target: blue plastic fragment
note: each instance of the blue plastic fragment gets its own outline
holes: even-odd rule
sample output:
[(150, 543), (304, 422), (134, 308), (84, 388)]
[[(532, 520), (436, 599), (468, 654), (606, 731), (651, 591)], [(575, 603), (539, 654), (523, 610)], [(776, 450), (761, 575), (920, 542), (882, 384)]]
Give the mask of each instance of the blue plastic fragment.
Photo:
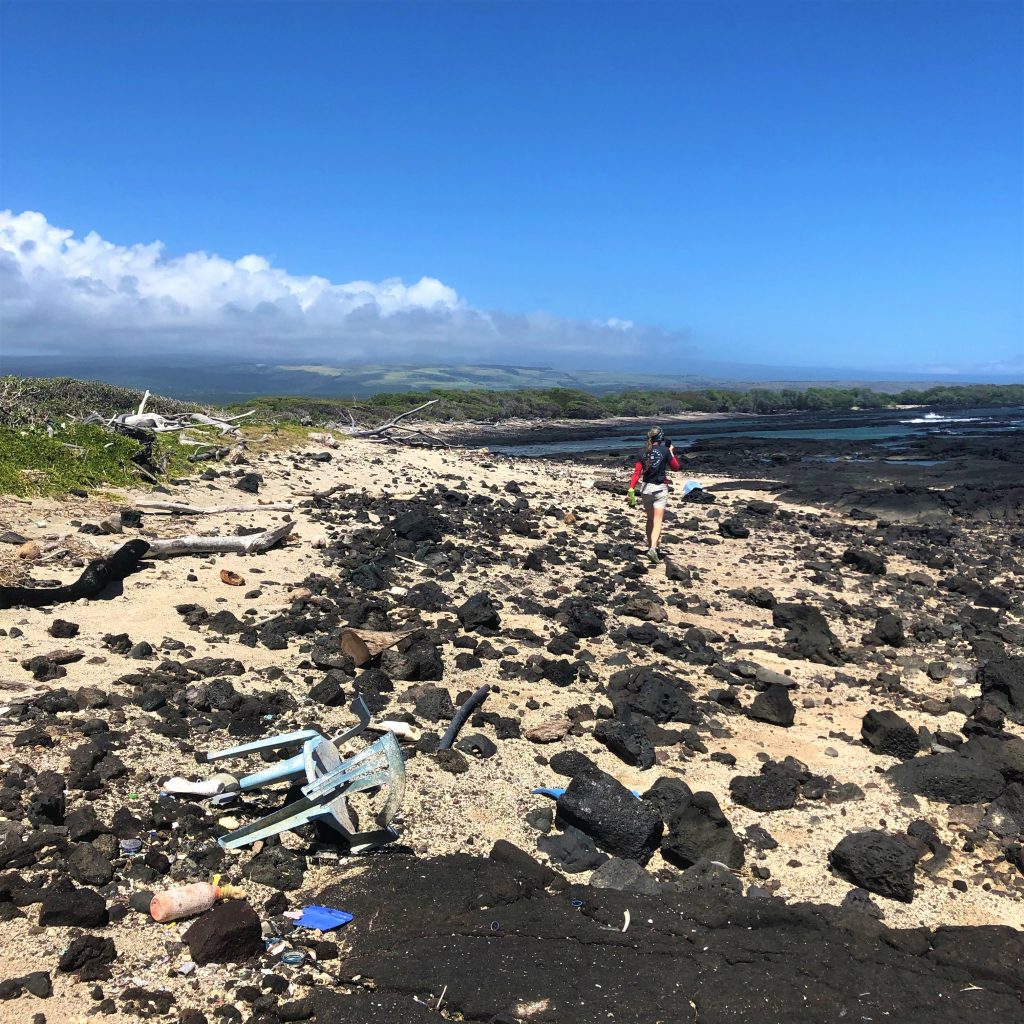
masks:
[(327, 931), (348, 923), (353, 920), (353, 915), (345, 911), (329, 907), (315, 905), (311, 905), (304, 908), (300, 917), (294, 921), (297, 926), (323, 931)]
[[(540, 787), (531, 790), (531, 794), (536, 795), (543, 795), (551, 798), (557, 800), (566, 792), (565, 788)], [(636, 799), (640, 799), (641, 795), (638, 790), (630, 790)]]
[(703, 489), (701, 484), (698, 481), (690, 479), (684, 484), (683, 491), (684, 496), (687, 495), (693, 491), (699, 489)]

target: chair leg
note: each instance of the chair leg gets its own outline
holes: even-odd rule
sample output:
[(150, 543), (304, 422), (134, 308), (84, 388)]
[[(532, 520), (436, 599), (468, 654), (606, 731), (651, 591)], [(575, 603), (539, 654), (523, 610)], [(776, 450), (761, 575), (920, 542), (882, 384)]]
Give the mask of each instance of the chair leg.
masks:
[(286, 805), (274, 812), (220, 838), (218, 842), (223, 849), (233, 849), (245, 846), (280, 833), (301, 827), (324, 815), (326, 809), (321, 802), (304, 797)]

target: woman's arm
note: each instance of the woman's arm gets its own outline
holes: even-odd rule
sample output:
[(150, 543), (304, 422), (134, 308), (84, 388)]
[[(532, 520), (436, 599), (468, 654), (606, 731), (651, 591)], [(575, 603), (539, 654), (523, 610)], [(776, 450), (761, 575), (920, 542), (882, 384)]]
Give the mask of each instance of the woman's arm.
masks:
[(637, 461), (635, 465), (634, 471), (629, 485), (630, 489), (634, 489), (642, 474), (643, 470), (642, 462)]
[(669, 450), (670, 455), (669, 464), (670, 469), (677, 471), (681, 470), (681, 465), (674, 451), (674, 447), (670, 445)]

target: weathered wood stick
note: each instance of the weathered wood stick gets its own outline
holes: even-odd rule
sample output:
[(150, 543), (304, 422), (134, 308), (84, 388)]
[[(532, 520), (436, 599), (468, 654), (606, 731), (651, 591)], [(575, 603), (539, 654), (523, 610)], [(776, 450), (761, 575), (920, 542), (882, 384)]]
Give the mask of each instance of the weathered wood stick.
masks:
[(135, 503), (139, 508), (152, 512), (162, 512), (170, 514), (189, 515), (221, 514), (266, 511), (293, 511), (293, 505), (289, 503), (271, 503), (263, 504), (255, 503), (235, 505), (227, 505), (203, 507), (189, 505), (184, 503), (141, 500)]
[(402, 420), (436, 403), (441, 399), (434, 399), (406, 412), (399, 414), (378, 427), (369, 429), (355, 431), (350, 435), (357, 438), (364, 437), (368, 438), (376, 436), (390, 429)]
[(290, 534), (295, 526), (295, 522), (288, 522), (262, 533), (245, 536), (191, 536), (151, 540), (147, 557), (154, 558), (165, 558), (183, 555), (226, 553), (255, 554), (264, 552)]

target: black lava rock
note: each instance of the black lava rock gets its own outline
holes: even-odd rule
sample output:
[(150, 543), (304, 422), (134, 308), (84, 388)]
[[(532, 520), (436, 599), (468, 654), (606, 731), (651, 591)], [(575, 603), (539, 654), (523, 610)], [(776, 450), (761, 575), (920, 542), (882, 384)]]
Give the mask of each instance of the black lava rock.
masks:
[(627, 764), (646, 770), (655, 764), (655, 748), (645, 731), (639, 726), (630, 722), (616, 721), (601, 721), (594, 730), (595, 738), (607, 746), (609, 750)]
[(773, 683), (755, 697), (747, 712), (747, 716), (752, 719), (783, 727), (788, 727), (793, 725), (795, 718), (795, 708), (789, 695), (789, 689), (781, 684)]
[(593, 869), (606, 861), (607, 855), (598, 850), (594, 840), (582, 831), (566, 824), (562, 833), (539, 836), (538, 841), (538, 848), (565, 871), (571, 874)]
[(588, 601), (568, 597), (558, 608), (555, 619), (574, 635), (581, 638), (597, 637), (605, 633), (605, 614)]
[(590, 886), (618, 891), (642, 893), (648, 895), (658, 895), (661, 888), (656, 880), (642, 867), (635, 861), (612, 857), (594, 871), (589, 881)]
[(87, 934), (73, 939), (58, 961), (58, 970), (65, 973), (80, 973), (84, 981), (89, 974), (93, 980), (101, 973), (97, 969), (115, 961), (117, 957), (116, 947), (113, 939)]
[(744, 539), (750, 536), (750, 531), (739, 518), (728, 518), (723, 520), (719, 524), (718, 531), (721, 536), (728, 539)]
[(258, 494), (262, 480), (262, 476), (257, 473), (244, 473), (236, 482), (234, 486), (245, 493)]
[(322, 705), (333, 707), (339, 707), (344, 705), (346, 700), (344, 690), (337, 679), (329, 674), (312, 687), (309, 692), (310, 699)]
[(464, 755), (459, 751), (452, 749), (444, 749), (436, 751), (435, 758), (439, 767), (443, 770), (453, 774), (462, 774), (469, 771), (469, 763)]
[(884, 611), (879, 614), (873, 629), (865, 638), (866, 642), (894, 647), (898, 648), (904, 646), (906, 641), (902, 619), (892, 611)]
[(890, 768), (886, 774), (898, 790), (949, 804), (969, 804), (989, 801), (999, 796), (1007, 786), (1006, 780), (999, 771), (979, 761), (954, 753), (918, 757)]
[(881, 831), (868, 831), (847, 835), (831, 852), (829, 860), (832, 867), (854, 884), (879, 895), (909, 903), (913, 900), (915, 857), (908, 844), (900, 839)]
[(749, 808), (762, 813), (792, 808), (796, 804), (799, 794), (799, 778), (794, 774), (784, 770), (775, 765), (765, 765), (760, 776), (735, 776), (730, 781), (730, 793), (734, 801)]
[(884, 575), (886, 571), (886, 563), (883, 557), (873, 552), (850, 548), (845, 551), (842, 557), (843, 563), (862, 573), (872, 575)]
[(871, 709), (866, 714), (862, 722), (861, 734), (864, 741), (873, 752), (906, 759), (914, 757), (920, 749), (918, 733), (913, 727), (895, 712), (888, 710), (878, 711)]
[(455, 745), (456, 749), (468, 755), (482, 759), (487, 759), (497, 754), (497, 746), (487, 737), (478, 733), (473, 733), (462, 738)]
[(587, 756), (577, 751), (570, 750), (559, 752), (553, 755), (549, 762), (549, 767), (557, 774), (571, 778), (578, 774), (591, 770), (598, 771), (596, 764)]
[(448, 690), (437, 687), (427, 687), (422, 690), (415, 702), (415, 709), (417, 717), (430, 722), (438, 722), (444, 720), (449, 720), (455, 715), (455, 708)]
[(40, 911), (39, 922), (41, 926), (102, 927), (108, 923), (109, 917), (105, 901), (99, 894), (89, 889), (77, 889), (72, 888), (65, 890), (61, 889), (51, 890), (43, 900)]
[(294, 891), (302, 886), (306, 865), (303, 857), (281, 845), (274, 845), (266, 847), (249, 861), (245, 869), (246, 876), (251, 880), (280, 891)]
[(669, 830), (690, 804), (694, 795), (689, 787), (680, 779), (669, 777), (660, 777), (643, 795), (643, 801), (654, 809)]
[(541, 864), (523, 850), (506, 840), (497, 840), (489, 853), (489, 859), (505, 866), (516, 881), (530, 888), (537, 889), (545, 889), (558, 879), (558, 874), (546, 866)]
[(263, 946), (260, 919), (247, 901), (231, 899), (216, 905), (196, 919), (184, 934), (183, 940), (188, 947), (191, 958), (196, 964), (241, 962), (262, 952)]
[(500, 616), (490, 596), (484, 593), (480, 593), (472, 596), (457, 609), (457, 615), (464, 629), (468, 631), (476, 631), (482, 629), (497, 629), (500, 625)]
[(698, 724), (703, 716), (699, 706), (684, 690), (684, 684), (663, 672), (642, 666), (613, 673), (609, 681), (609, 694), (617, 708), (626, 707), (631, 711), (648, 717), (660, 724), (671, 722)]
[(663, 830), (661, 819), (650, 806), (637, 798), (610, 775), (600, 771), (591, 771), (574, 776), (564, 794), (557, 801), (557, 821), (574, 826), (593, 838), (600, 847), (615, 856), (646, 863), (656, 849)]
[(393, 647), (386, 650), (381, 654), (380, 669), (393, 680), (412, 681), (440, 680), (443, 676), (444, 666), (440, 651), (436, 645), (423, 638), (410, 637), (403, 640)]
[(744, 860), (743, 847), (712, 794), (705, 792), (694, 793), (689, 805), (673, 821), (668, 832), (661, 845), (663, 856), (672, 863), (683, 868), (687, 868), (703, 859), (719, 861), (734, 869), (742, 867)]
[(776, 605), (773, 611), (773, 626), (786, 630), (784, 652), (794, 657), (834, 667), (843, 665), (843, 653), (840, 643), (829, 627), (828, 623), (821, 611), (808, 605), (791, 603)]
[(94, 846), (88, 843), (82, 843), (75, 846), (68, 855), (66, 859), (66, 865), (69, 872), (74, 879), (82, 884), (100, 887), (109, 883), (114, 878), (114, 869), (112, 863)]
[(980, 667), (978, 674), (982, 695), (996, 704), (1010, 720), (1018, 724), (1024, 724), (1024, 656), (1001, 656), (990, 660)]
[(990, 805), (981, 825), (1001, 839), (1020, 841), (1024, 839), (1024, 784), (1014, 782), (995, 800)]

